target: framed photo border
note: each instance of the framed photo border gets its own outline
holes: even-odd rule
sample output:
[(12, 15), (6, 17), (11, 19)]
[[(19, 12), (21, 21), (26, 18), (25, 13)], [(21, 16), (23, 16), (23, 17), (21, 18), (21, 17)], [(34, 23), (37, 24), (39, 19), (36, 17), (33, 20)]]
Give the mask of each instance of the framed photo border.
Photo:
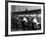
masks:
[[(45, 34), (45, 3), (43, 2), (31, 2), (19, 1), (5, 1), (5, 36), (17, 36), (28, 35), (36, 35)], [(43, 28), (43, 33), (34, 33), (22, 34), (18, 34), (8, 35), (8, 2), (10, 2), (15, 3), (13, 2), (20, 3), (24, 3), (35, 4), (42, 4), (43, 6), (43, 22), (44, 20), (43, 25), (44, 23)]]

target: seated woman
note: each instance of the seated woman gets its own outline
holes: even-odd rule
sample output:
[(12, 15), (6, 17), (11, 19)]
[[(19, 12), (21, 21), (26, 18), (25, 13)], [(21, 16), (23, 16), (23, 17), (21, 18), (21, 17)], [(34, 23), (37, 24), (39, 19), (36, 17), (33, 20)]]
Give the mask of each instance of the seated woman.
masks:
[(33, 21), (35, 24), (34, 25), (34, 29), (37, 30), (39, 29), (41, 24), (37, 21), (41, 21), (37, 19), (39, 18), (37, 17), (36, 16), (33, 20)]
[(22, 29), (25, 30), (26, 30), (27, 20), (27, 18), (25, 17), (23, 17), (23, 21), (21, 21), (22, 25)]
[(32, 19), (33, 21), (33, 19), (30, 15), (28, 18), (28, 23), (27, 24), (28, 30), (33, 30), (34, 26), (33, 25)]

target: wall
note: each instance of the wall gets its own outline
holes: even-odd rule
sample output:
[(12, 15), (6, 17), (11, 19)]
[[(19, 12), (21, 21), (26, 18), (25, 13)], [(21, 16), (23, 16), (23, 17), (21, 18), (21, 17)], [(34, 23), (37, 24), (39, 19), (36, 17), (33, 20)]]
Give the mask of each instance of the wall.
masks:
[(25, 9), (30, 10), (41, 9), (41, 6), (21, 6), (23, 5), (19, 6), (21, 5), (16, 6), (18, 5), (14, 6), (13, 4), (12, 8), (12, 12), (21, 11), (25, 11)]
[[(0, 37), (4, 37), (4, 34), (5, 34), (5, 1), (4, 0), (0, 0)], [(42, 35), (26, 35), (26, 36), (12, 36), (12, 37), (46, 37), (46, 29), (45, 29), (45, 34), (42, 34)], [(46, 19), (46, 0), (19, 0), (19, 1), (32, 1), (32, 2), (34, 1), (34, 2), (44, 2), (45, 3), (45, 19)], [(45, 28), (46, 28), (46, 23), (45, 23)], [(11, 37), (10, 35), (9, 37)], [(14, 1), (16, 1), (14, 0)], [(46, 20), (45, 21), (46, 21)]]

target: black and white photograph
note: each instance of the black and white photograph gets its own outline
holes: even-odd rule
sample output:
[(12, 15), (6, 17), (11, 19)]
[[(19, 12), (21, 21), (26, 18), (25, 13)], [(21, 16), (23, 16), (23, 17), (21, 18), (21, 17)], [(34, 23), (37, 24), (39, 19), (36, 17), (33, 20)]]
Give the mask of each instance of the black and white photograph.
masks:
[(9, 2), (8, 5), (8, 35), (19, 34), (26, 34), (30, 33), (28, 34), (32, 33), (30, 34), (35, 33), (43, 33), (43, 24), (44, 26), (43, 21), (43, 4), (35, 4), (29, 3), (31, 4), (27, 3), (14, 3), (16, 2), (13, 3)]
[(22, 6), (12, 5), (11, 8), (12, 8), (11, 13), (11, 31), (21, 31), (34, 30), (40, 30), (41, 28), (41, 11), (40, 6)]

